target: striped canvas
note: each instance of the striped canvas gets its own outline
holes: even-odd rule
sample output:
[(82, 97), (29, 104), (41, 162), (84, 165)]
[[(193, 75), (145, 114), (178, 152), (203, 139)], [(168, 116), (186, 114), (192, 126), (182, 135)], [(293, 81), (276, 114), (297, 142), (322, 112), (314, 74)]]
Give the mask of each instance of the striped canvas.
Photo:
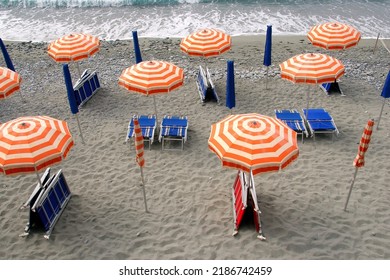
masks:
[(374, 120), (372, 119), (368, 121), (367, 125), (366, 125), (362, 136), (360, 142), (357, 155), (353, 161), (353, 165), (357, 168), (363, 167), (365, 162), (364, 159), (365, 154), (368, 149), (371, 138), (373, 126), (374, 126)]
[(20, 89), (21, 78), (19, 74), (7, 68), (0, 67), (0, 99), (4, 99), (6, 98), (15, 92)]

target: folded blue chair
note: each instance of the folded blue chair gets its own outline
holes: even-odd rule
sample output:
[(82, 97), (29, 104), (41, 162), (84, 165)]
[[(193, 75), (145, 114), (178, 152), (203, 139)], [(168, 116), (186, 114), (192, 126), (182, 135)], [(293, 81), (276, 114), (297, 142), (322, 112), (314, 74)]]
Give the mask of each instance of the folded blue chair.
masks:
[(295, 109), (290, 109), (292, 110), (275, 110), (275, 114), (276, 118), (282, 121), (286, 124), (299, 135), (302, 135), (302, 144), (304, 140), (304, 134), (307, 138), (309, 135), (308, 130), (305, 125), (302, 117), (299, 112)]
[[(162, 150), (164, 150), (165, 145), (165, 141), (181, 141), (181, 150), (185, 149), (184, 148), (184, 144), (187, 140), (188, 120), (186, 116), (169, 116), (167, 115), (162, 118), (160, 133), (159, 136), (159, 140), (162, 144)], [(175, 148), (170, 148), (173, 149)]]
[(79, 108), (83, 105), (97, 92), (100, 87), (100, 83), (96, 72), (95, 71), (91, 72), (87, 68), (83, 73), (80, 78), (75, 84), (73, 90), (74, 88), (74, 93), (76, 98), (76, 102)]
[(329, 94), (334, 93), (338, 93), (342, 95), (344, 95), (344, 94), (340, 87), (338, 82), (336, 81), (332, 83), (324, 83), (320, 85), (320, 87), (325, 93), (329, 95)]
[(206, 74), (203, 69), (200, 65), (199, 70), (197, 76), (196, 82), (198, 91), (201, 101), (203, 104), (207, 101), (213, 100), (219, 103), (219, 98), (216, 92), (215, 87), (210, 77), (210, 74), (208, 69), (206, 67)]
[(29, 206), (29, 220), (26, 226), (24, 234), (22, 236), (28, 235), (32, 228), (42, 228), (45, 232), (44, 237), (48, 240), (54, 227), (69, 201), (71, 197), (71, 193), (61, 169), (54, 175), (50, 177), (50, 170), (48, 167), (41, 179), (42, 185), (38, 184), (36, 188), (28, 200), (23, 206), (24, 207)]
[(325, 109), (321, 108), (310, 108), (308, 109), (303, 109), (303, 116), (307, 123), (307, 124), (313, 135), (314, 139), (316, 134), (332, 134), (332, 140), (334, 139), (334, 135), (338, 136), (339, 132), (335, 123), (332, 117)]
[(151, 144), (153, 143), (155, 135), (155, 132), (157, 124), (156, 116), (154, 115), (134, 115), (130, 120), (128, 128), (128, 130), (126, 138), (126, 142), (128, 142), (131, 138), (135, 137), (134, 126), (134, 118), (137, 117), (141, 128), (143, 137), (144, 137), (144, 141), (149, 143), (149, 151), (151, 148)]

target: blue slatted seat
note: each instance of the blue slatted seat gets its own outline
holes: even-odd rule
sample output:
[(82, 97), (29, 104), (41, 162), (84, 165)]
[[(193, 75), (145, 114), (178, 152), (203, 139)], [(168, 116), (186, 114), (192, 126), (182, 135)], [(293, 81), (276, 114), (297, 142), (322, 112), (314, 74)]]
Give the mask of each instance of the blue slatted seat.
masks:
[(314, 139), (316, 134), (332, 134), (332, 141), (333, 139), (335, 134), (337, 136), (339, 133), (338, 129), (332, 117), (325, 109), (321, 108), (310, 108), (308, 109), (303, 109), (303, 116), (308, 126), (312, 132)]
[(126, 138), (126, 142), (135, 137), (134, 128), (134, 118), (137, 117), (139, 122), (143, 137), (144, 137), (144, 141), (149, 143), (149, 150), (151, 149), (151, 145), (154, 141), (155, 136), (155, 132), (157, 125), (156, 115), (135, 115), (130, 119), (129, 123), (128, 130)]
[(100, 87), (100, 83), (96, 72), (95, 71), (91, 72), (87, 69), (83, 73), (79, 80), (75, 83), (74, 87), (73, 87), (77, 105), (80, 107), (84, 105), (98, 90)]
[(204, 70), (201, 66), (199, 66), (199, 70), (197, 74), (196, 83), (198, 91), (201, 101), (203, 104), (207, 101), (213, 100), (218, 102), (219, 104), (219, 98), (216, 91), (214, 84), (211, 79), (210, 74), (208, 69), (206, 67), (206, 74)]
[(287, 109), (283, 110), (275, 110), (275, 115), (277, 119), (279, 119), (285, 123), (293, 130), (299, 135), (302, 135), (302, 143), (304, 140), (304, 135), (308, 138), (309, 134), (308, 130), (305, 125), (301, 115), (300, 114), (297, 109), (285, 110)]
[(188, 123), (188, 118), (185, 116), (175, 116), (165, 115), (162, 120), (159, 137), (159, 140), (162, 144), (163, 151), (165, 147), (165, 141), (180, 141), (182, 151), (184, 148), (184, 144), (187, 139)]

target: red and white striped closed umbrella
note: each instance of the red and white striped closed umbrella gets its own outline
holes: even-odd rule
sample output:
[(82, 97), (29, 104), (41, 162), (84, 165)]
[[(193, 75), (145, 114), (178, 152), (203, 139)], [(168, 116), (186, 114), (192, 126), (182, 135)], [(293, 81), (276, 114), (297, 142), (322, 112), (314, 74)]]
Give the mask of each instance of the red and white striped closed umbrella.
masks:
[(171, 63), (163, 61), (145, 61), (134, 65), (122, 71), (122, 72), (119, 78), (119, 85), (127, 89), (128, 90), (147, 95), (167, 93), (172, 91), (183, 85), (184, 77), (184, 71), (179, 67)]
[(33, 117), (21, 117), (7, 122), (0, 125), (0, 172), (6, 175), (18, 174), (23, 173), (37, 172), (51, 165), (58, 163), (65, 158), (74, 144), (68, 126), (66, 122), (45, 116), (37, 116)]
[(352, 190), (356, 177), (358, 169), (361, 167), (363, 167), (365, 162), (364, 159), (365, 154), (368, 149), (371, 138), (372, 133), (374, 124), (374, 120), (370, 119), (367, 123), (365, 127), (359, 144), (358, 151), (358, 152), (353, 162), (353, 164), (355, 167), (355, 172), (353, 178), (348, 195), (347, 199), (345, 204), (344, 211), (346, 211), (348, 203)]
[(136, 157), (136, 161), (140, 168), (142, 184), (144, 200), (145, 211), (148, 212), (147, 205), (146, 197), (145, 184), (143, 172), (143, 168), (145, 164), (144, 155), (144, 139), (143, 137), (141, 128), (139, 123), (138, 118), (134, 118), (134, 125), (135, 143)]
[(345, 24), (337, 22), (326, 22), (328, 23), (319, 24), (311, 28), (307, 36), (311, 43), (315, 46), (320, 47), (324, 49), (331, 50), (343, 50), (357, 45), (361, 38), (361, 33), (350, 25)]
[(198, 31), (193, 33), (192, 33), (181, 40), (180, 47), (181, 50), (191, 56), (199, 56), (206, 57), (217, 56), (227, 51), (231, 48), (231, 37), (227, 34), (222, 31), (215, 29), (202, 29)]
[(0, 99), (4, 99), (8, 97), (15, 92), (20, 89), (21, 78), (19, 74), (7, 68), (0, 67)]
[(254, 113), (250, 114), (231, 115), (211, 126), (211, 131), (208, 142), (209, 149), (215, 153), (221, 160), (223, 166), (237, 169), (254, 174), (265, 172), (276, 171), (286, 167), (296, 159), (299, 154), (296, 133), (278, 119)]
[(320, 84), (324, 83), (333, 82), (344, 74), (345, 68), (343, 64), (337, 59), (327, 55), (318, 53), (307, 53), (297, 55), (285, 61), (279, 65), (281, 72), (281, 78), (288, 80), (294, 83), (315, 84)]

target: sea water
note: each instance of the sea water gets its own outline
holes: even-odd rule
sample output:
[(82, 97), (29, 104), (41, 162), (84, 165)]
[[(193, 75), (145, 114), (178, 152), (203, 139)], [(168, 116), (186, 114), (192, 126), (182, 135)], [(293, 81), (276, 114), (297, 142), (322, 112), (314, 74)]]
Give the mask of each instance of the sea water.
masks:
[(305, 35), (312, 25), (329, 21), (337, 21), (350, 24), (359, 30), (364, 38), (376, 38), (379, 32), (382, 38), (390, 38), (390, 0), (327, 0), (323, 1), (315, 0), (304, 1), (300, 0), (126, 0), (0, 0), (0, 37), (5, 40), (28, 41), (50, 41), (67, 34), (74, 32), (85, 32), (106, 40), (128, 39), (132, 37), (132, 31), (137, 29), (139, 37), (183, 37), (199, 29), (207, 27), (220, 29), (232, 35), (253, 34), (264, 34), (268, 23), (273, 26), (273, 34), (290, 35), (294, 34)]

